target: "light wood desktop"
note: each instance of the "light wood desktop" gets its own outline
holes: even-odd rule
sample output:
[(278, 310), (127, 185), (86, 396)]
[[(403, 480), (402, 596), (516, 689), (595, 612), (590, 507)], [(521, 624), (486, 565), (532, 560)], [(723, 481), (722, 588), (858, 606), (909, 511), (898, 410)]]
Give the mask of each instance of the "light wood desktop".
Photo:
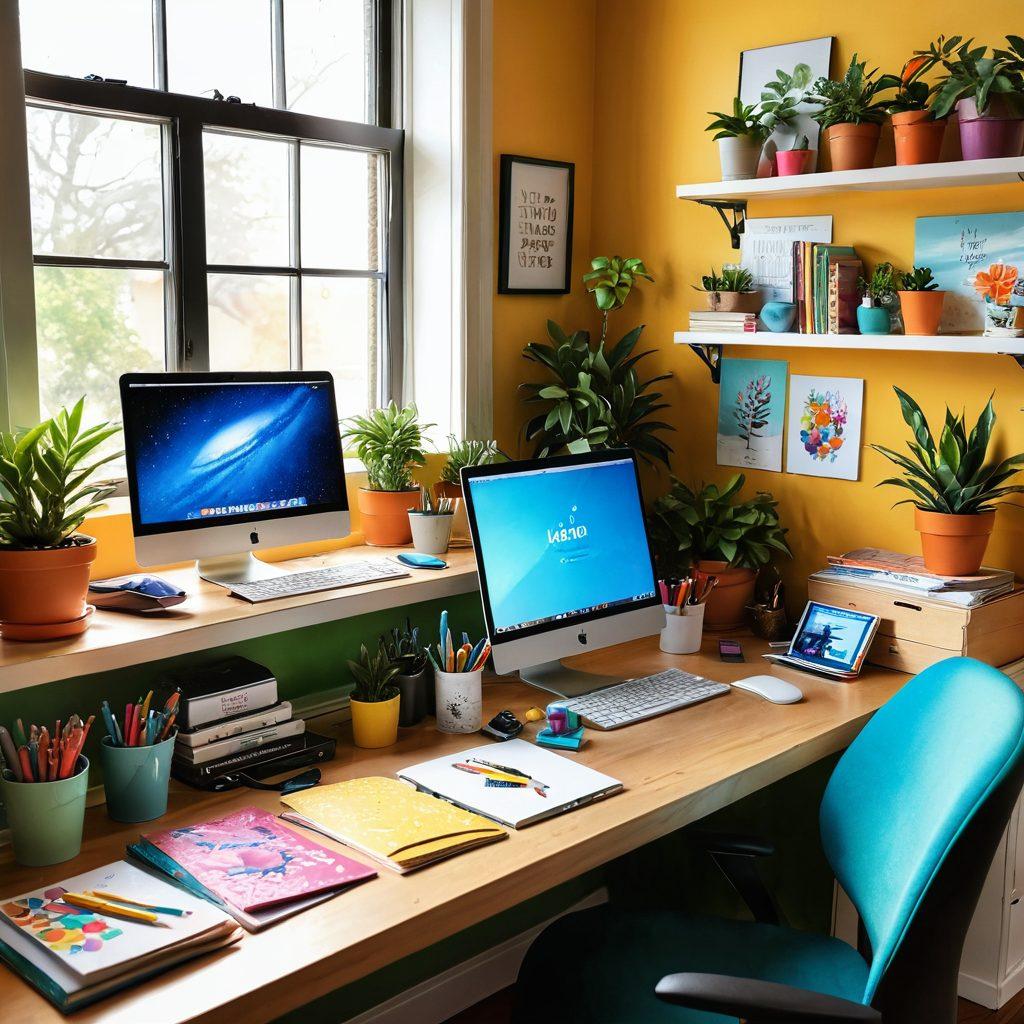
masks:
[[(571, 659), (574, 667), (631, 677), (674, 666), (726, 682), (768, 670), (799, 685), (806, 699), (794, 705), (774, 705), (743, 691), (613, 732), (588, 731), (589, 743), (574, 757), (623, 781), (624, 793), (513, 834), (508, 841), (459, 856), (403, 877), (382, 868), (378, 879), (257, 934), (245, 936), (239, 944), (75, 1013), (77, 1024), (137, 1024), (141, 1022), (265, 1022), (709, 814), (848, 745), (872, 713), (901, 687), (907, 675), (869, 667), (854, 684), (836, 683), (765, 663), (759, 656), (768, 648), (762, 641), (744, 638), (747, 664), (725, 664), (718, 659), (715, 638), (708, 638), (700, 655), (673, 656), (660, 653), (656, 637)], [(279, 814), (277, 794), (243, 790), (224, 795), (202, 794), (173, 783), (168, 814), (150, 826), (122, 826), (110, 821), (101, 807), (88, 811), (81, 856), (73, 862), (41, 870), (14, 866), (9, 848), (0, 855), (1, 896), (13, 895), (123, 857), (125, 843), (144, 830), (188, 824), (253, 803)], [(378, 751), (354, 749), (347, 724), (342, 726), (337, 758), (323, 770), (325, 783), (367, 775), (389, 775), (418, 761), (479, 743), (481, 737), (439, 735), (431, 720), (401, 733), (398, 745)], [(4, 1024), (56, 1022), (65, 1019), (13, 973), (0, 968), (0, 1003)], [(484, 716), (508, 707), (520, 717), (529, 706), (546, 702), (544, 694), (517, 681), (494, 678), (484, 684)], [(530, 739), (540, 725), (532, 724), (523, 735)]]

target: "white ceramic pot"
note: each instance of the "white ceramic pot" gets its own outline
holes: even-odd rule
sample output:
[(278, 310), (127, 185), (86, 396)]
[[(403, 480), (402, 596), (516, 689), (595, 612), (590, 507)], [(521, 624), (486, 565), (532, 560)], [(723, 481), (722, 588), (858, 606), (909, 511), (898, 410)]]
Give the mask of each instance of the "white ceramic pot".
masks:
[(721, 177), (723, 181), (752, 179), (756, 178), (762, 145), (748, 137), (728, 137), (718, 140), (721, 169)]
[(660, 635), (660, 649), (664, 652), (672, 654), (690, 654), (700, 650), (702, 639), (704, 612), (704, 604), (683, 606), (682, 614), (666, 614), (666, 625)]
[(455, 672), (435, 671), (436, 722), (439, 731), (450, 733), (470, 733), (479, 731), (482, 726), (482, 669), (469, 672)]
[(452, 513), (436, 515), (410, 511), (409, 516), (414, 550), (419, 553), (436, 555), (445, 554), (448, 550), (454, 516)]

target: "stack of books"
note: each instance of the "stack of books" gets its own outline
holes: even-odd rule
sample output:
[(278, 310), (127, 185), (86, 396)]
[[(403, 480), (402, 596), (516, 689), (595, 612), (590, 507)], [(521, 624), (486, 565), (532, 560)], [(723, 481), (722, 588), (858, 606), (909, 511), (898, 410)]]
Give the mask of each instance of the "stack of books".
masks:
[(757, 317), (755, 313), (733, 312), (697, 311), (689, 313), (689, 331), (695, 333), (752, 333), (757, 331)]
[(793, 243), (793, 269), (794, 301), (797, 306), (797, 328), (800, 333), (817, 334), (855, 334), (859, 332), (856, 317), (856, 309), (860, 302), (859, 278), (864, 274), (863, 263), (852, 247), (798, 241)]

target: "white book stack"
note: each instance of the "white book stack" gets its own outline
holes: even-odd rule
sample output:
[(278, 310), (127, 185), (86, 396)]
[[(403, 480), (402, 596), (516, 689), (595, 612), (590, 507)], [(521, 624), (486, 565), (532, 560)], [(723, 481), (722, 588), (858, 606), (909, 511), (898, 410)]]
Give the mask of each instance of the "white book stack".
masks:
[(753, 313), (735, 312), (697, 311), (689, 313), (689, 331), (696, 333), (753, 333), (757, 331), (757, 315)]

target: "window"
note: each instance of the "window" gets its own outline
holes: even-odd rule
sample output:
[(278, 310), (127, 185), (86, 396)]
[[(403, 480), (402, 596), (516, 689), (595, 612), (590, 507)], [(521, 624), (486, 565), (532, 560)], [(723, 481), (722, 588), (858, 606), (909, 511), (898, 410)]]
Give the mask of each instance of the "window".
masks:
[(44, 416), (87, 393), (90, 420), (119, 419), (118, 375), (131, 370), (226, 370), (329, 369), (335, 374), (340, 415), (362, 412), (402, 393), (402, 132), (390, 127), (390, 0), (31, 0), (21, 11), (35, 276), (39, 406)]

